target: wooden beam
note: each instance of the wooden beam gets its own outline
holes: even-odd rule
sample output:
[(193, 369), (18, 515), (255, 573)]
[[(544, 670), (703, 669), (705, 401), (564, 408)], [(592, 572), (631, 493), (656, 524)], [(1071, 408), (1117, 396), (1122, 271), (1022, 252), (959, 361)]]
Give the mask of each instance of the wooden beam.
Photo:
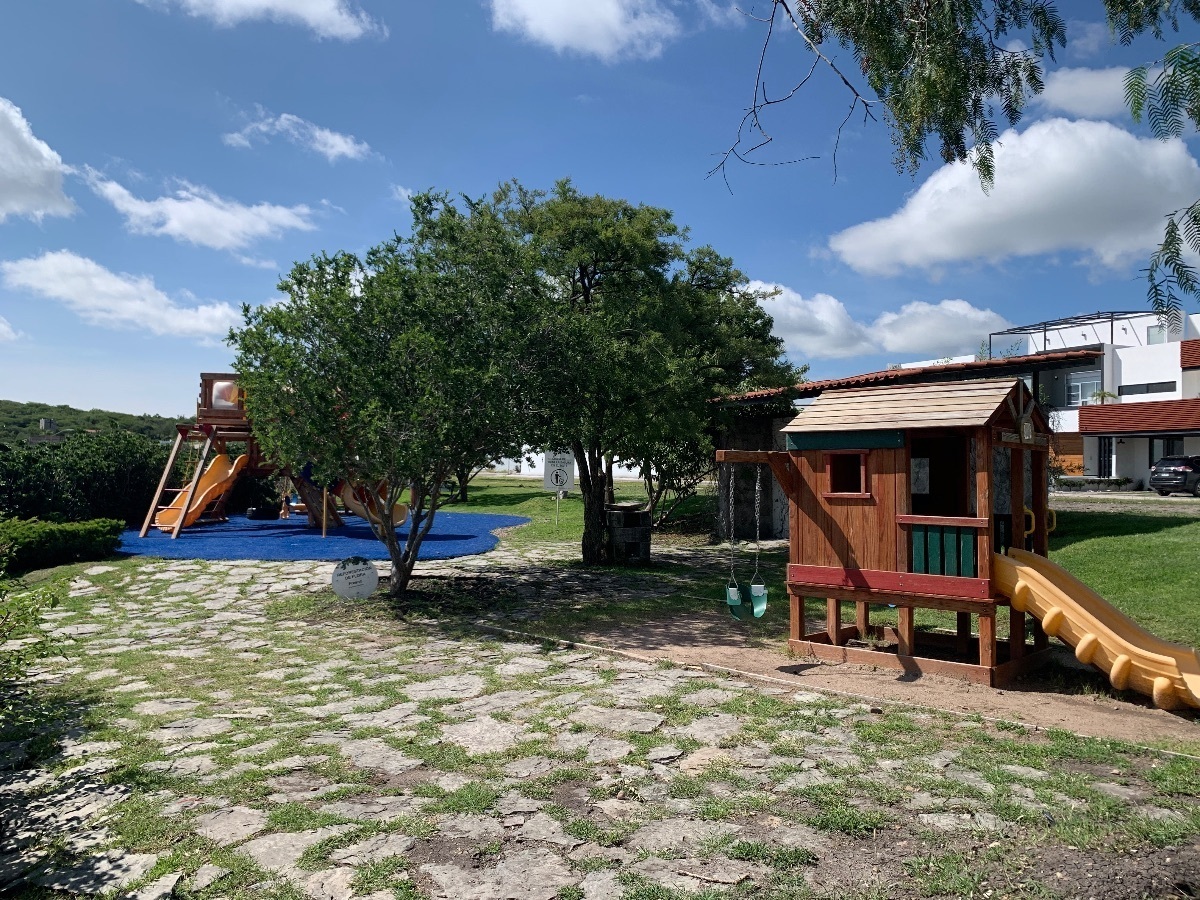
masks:
[(920, 574), (879, 570), (857, 569), (832, 566), (816, 566), (789, 564), (786, 579), (791, 583), (847, 588), (857, 588), (868, 591), (879, 591), (918, 594), (926, 593), (946, 597), (959, 597), (983, 600), (990, 598), (990, 585), (986, 579)]
[(976, 477), (975, 482), (976, 516), (986, 520), (988, 526), (979, 532), (976, 538), (976, 550), (977, 578), (989, 580), (989, 595), (994, 593), (991, 569), (993, 549), (995, 545), (993, 533), (993, 510), (992, 487), (994, 456), (989, 428), (979, 428), (975, 434), (976, 458)]
[(770, 467), (773, 475), (789, 499), (794, 501), (798, 495), (797, 470), (788, 452), (777, 451), (717, 450), (716, 455), (717, 463), (735, 463), (764, 464)]
[(996, 621), (994, 613), (990, 614), (979, 614), (979, 648), (980, 666), (987, 668), (993, 668), (997, 665)]
[(185, 430), (177, 430), (177, 437), (170, 452), (156, 491), (139, 534), (140, 537), (145, 538), (153, 522), (158, 511), (158, 506), (169, 479), (173, 471), (178, 454), (184, 440)]
[(802, 595), (789, 591), (790, 609), (789, 636), (790, 640), (799, 640), (804, 631), (805, 625), (805, 599)]
[(830, 598), (826, 600), (826, 622), (827, 630), (831, 643), (839, 645), (843, 642), (840, 640), (841, 634), (841, 601), (834, 598)]
[(1032, 498), (1031, 506), (1034, 516), (1034, 532), (1032, 536), (1032, 552), (1044, 557), (1048, 556), (1048, 511), (1047, 456), (1040, 454), (1033, 454), (1031, 461)]
[(981, 529), (989, 527), (990, 523), (989, 519), (980, 517), (960, 517), (938, 516), (908, 515), (895, 515), (896, 524), (913, 525), (935, 525)]
[(176, 539), (183, 528), (183, 524), (196, 490), (198, 483), (201, 478), (207, 456), (211, 449), (214, 440), (213, 433), (210, 428), (207, 434), (193, 477), (184, 496), (183, 503), (171, 533), (172, 540)]
[(1024, 513), (1025, 506), (1024, 501), (1025, 491), (1024, 480), (1024, 463), (1023, 450), (1012, 448), (1010, 452), (1010, 507), (1012, 523), (1012, 545), (1025, 550), (1024, 529), (1025, 518)]
[(910, 657), (915, 656), (915, 615), (912, 607), (902, 607), (897, 610), (898, 618), (897, 636), (898, 640), (898, 648), (897, 652), (899, 656)]
[(1009, 660), (1015, 660), (1020, 658), (1025, 654), (1026, 646), (1026, 614), (1010, 606), (1009, 615)]
[(857, 637), (860, 639), (866, 639), (870, 631), (870, 604), (866, 601), (856, 601), (856, 623)]
[(887, 604), (898, 607), (926, 608), (954, 612), (966, 612), (974, 614), (995, 609), (1000, 601), (994, 599), (974, 600), (968, 598), (942, 597), (925, 594), (907, 594), (832, 587), (823, 585), (809, 585), (789, 583), (788, 590), (798, 595), (820, 599), (835, 598), (848, 602), (864, 602), (874, 604)]
[(968, 654), (971, 640), (973, 634), (971, 626), (971, 614), (966, 612), (958, 612), (956, 615), (956, 650), (959, 655), (964, 657)]

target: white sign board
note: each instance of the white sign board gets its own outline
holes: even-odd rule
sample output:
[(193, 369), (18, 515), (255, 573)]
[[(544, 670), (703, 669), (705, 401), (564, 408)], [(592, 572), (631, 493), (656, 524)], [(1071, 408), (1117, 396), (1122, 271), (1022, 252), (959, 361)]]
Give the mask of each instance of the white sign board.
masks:
[(574, 458), (572, 453), (547, 452), (545, 457), (544, 480), (544, 489), (557, 492), (574, 490)]
[(342, 561), (335, 566), (332, 576), (332, 587), (336, 594), (343, 599), (362, 599), (370, 596), (378, 588), (379, 580), (378, 573), (374, 563), (361, 557), (352, 557)]

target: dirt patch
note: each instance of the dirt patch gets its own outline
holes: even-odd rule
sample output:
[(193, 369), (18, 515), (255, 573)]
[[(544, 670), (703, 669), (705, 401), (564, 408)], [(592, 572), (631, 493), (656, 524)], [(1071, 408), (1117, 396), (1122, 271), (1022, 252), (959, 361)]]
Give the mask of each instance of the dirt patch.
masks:
[(708, 611), (645, 622), (636, 629), (613, 626), (581, 630), (577, 637), (581, 640), (686, 665), (712, 665), (792, 682), (796, 688), (850, 693), (874, 699), (1020, 722), (1044, 728), (1059, 728), (1088, 736), (1140, 743), (1165, 741), (1200, 746), (1200, 724), (1194, 714), (1166, 712), (1132, 701), (1096, 694), (1075, 695), (1051, 689), (1052, 680), (1031, 675), (1002, 690), (936, 676), (915, 677), (895, 671), (852, 665), (829, 665), (754, 646), (752, 629)]

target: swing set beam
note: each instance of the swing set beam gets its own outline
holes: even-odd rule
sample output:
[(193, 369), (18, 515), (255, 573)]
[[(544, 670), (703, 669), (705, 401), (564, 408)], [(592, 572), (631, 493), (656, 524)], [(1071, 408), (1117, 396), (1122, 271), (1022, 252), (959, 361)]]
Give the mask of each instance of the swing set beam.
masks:
[(798, 472), (788, 452), (776, 451), (717, 450), (716, 455), (716, 463), (737, 463), (764, 464), (769, 466), (776, 480), (790, 500), (798, 493), (797, 477)]

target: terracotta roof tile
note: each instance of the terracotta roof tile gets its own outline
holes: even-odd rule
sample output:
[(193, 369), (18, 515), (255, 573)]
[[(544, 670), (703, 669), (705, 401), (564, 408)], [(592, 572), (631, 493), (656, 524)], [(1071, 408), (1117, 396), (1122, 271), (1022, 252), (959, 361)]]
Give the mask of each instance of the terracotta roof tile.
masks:
[(1200, 397), (1190, 399), (1096, 405), (1079, 407), (1079, 432), (1085, 434), (1106, 434), (1200, 432)]

